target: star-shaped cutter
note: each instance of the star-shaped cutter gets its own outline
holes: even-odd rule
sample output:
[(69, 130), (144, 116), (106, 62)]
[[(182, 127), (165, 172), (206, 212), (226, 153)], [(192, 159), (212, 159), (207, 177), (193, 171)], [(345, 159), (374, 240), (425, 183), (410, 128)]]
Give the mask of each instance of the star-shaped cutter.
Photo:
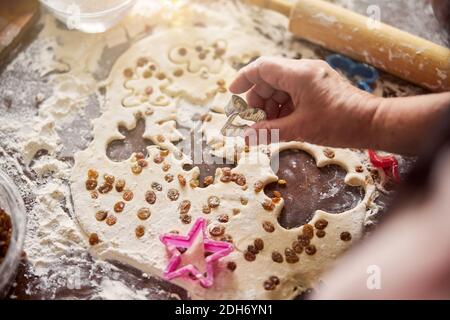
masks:
[[(163, 273), (164, 279), (171, 280), (175, 278), (186, 277), (192, 279), (198, 280), (203, 287), (208, 288), (212, 286), (214, 282), (214, 262), (230, 254), (233, 250), (232, 244), (224, 241), (217, 241), (209, 239), (207, 235), (207, 221), (203, 218), (198, 218), (191, 229), (186, 236), (174, 234), (165, 234), (160, 236), (160, 240), (167, 248), (171, 255), (170, 259), (166, 268)], [(190, 249), (199, 235), (203, 237), (202, 241), (205, 252), (212, 253), (205, 258), (206, 266), (206, 272), (202, 273), (195, 265), (191, 264), (186, 265), (179, 268), (182, 261), (182, 254), (177, 248)]]

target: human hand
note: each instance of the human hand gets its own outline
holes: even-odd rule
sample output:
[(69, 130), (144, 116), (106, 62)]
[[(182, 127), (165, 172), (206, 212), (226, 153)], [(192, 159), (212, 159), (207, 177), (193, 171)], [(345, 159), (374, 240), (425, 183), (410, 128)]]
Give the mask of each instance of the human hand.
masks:
[(241, 69), (236, 78), (230, 87), (230, 91), (237, 94), (247, 92), (247, 101), (250, 106), (264, 109), (268, 117), (266, 121), (255, 123), (246, 133), (247, 139), (261, 129), (279, 129), (279, 136), (282, 141), (298, 140), (323, 145), (338, 147), (363, 147), (369, 145), (371, 140), (369, 129), (380, 99), (355, 87), (348, 81), (342, 77), (323, 60), (298, 60), (270, 57), (263, 57)]

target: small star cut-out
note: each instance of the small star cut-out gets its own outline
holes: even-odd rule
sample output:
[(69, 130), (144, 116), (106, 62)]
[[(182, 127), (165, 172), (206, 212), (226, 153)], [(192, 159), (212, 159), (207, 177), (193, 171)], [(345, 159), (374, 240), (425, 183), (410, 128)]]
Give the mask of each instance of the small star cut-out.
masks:
[[(186, 277), (191, 279), (198, 280), (203, 287), (208, 288), (212, 286), (214, 282), (214, 263), (233, 252), (233, 247), (230, 243), (222, 241), (216, 241), (208, 238), (206, 229), (207, 223), (205, 219), (200, 218), (195, 221), (193, 226), (186, 236), (174, 234), (165, 234), (160, 236), (160, 240), (167, 248), (170, 254), (170, 259), (166, 268), (163, 274), (164, 279), (169, 280), (176, 278)], [(184, 252), (193, 246), (199, 236), (202, 237), (201, 241), (204, 251), (208, 254), (204, 259), (204, 263), (206, 267), (206, 272), (201, 272), (197, 266), (192, 263), (187, 265), (181, 266), (182, 260), (182, 254), (180, 251)]]

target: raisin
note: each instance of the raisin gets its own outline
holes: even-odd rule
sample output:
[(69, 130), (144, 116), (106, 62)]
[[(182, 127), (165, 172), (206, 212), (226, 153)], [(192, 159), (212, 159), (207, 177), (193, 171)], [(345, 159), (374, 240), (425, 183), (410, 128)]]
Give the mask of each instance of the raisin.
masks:
[(103, 185), (98, 188), (99, 193), (104, 194), (105, 194), (111, 191), (113, 187), (111, 186), (113, 185), (105, 184)]
[(247, 247), (247, 251), (248, 251), (256, 255), (257, 253), (258, 255), (259, 251), (254, 245), (250, 245)]
[(131, 78), (133, 75), (134, 74), (132, 69), (131, 68), (127, 68), (123, 71), (123, 75), (127, 78)]
[(276, 251), (272, 252), (272, 260), (277, 263), (282, 263), (284, 260), (282, 254)]
[(92, 179), (88, 179), (86, 182), (86, 188), (89, 192), (90, 191), (94, 190), (97, 186), (97, 180)]
[(142, 167), (137, 164), (134, 164), (131, 168), (132, 173), (136, 174), (137, 175), (141, 173), (143, 169)]
[(137, 162), (140, 167), (144, 168), (148, 166), (148, 162), (146, 160), (142, 159), (139, 159), (141, 160), (137, 160), (139, 161)]
[(179, 196), (179, 191), (175, 189), (169, 189), (167, 195), (167, 196), (170, 200), (174, 201), (178, 200)]
[(222, 214), (217, 218), (219, 222), (223, 223), (227, 223), (229, 220), (229, 218), (227, 214)]
[(125, 203), (121, 201), (119, 202), (117, 202), (114, 206), (114, 211), (117, 213), (119, 213), (123, 211), (125, 207)]
[(263, 182), (259, 181), (258, 181), (254, 183), (254, 191), (257, 193), (261, 192), (263, 190), (264, 186)]
[(107, 174), (104, 175), (105, 184), (113, 185), (115, 181), (115, 177), (111, 175)]
[(163, 188), (161, 184), (156, 182), (154, 182), (151, 184), (151, 188), (154, 190), (158, 191), (162, 191)]
[(309, 224), (305, 224), (303, 227), (302, 232), (302, 234), (311, 239), (314, 237), (314, 230), (313, 226)]
[(190, 224), (192, 220), (192, 219), (191, 215), (187, 214), (182, 214), (180, 217), (180, 221), (181, 219), (182, 223), (186, 224)]
[(102, 210), (101, 210), (96, 213), (95, 217), (97, 221), (104, 221), (106, 218), (108, 214), (106, 211)]
[(99, 234), (93, 233), (91, 235), (90, 233), (89, 240), (89, 244), (92, 246), (97, 245), (100, 241), (98, 235)]
[(299, 261), (299, 258), (295, 252), (290, 248), (286, 248), (285, 250), (285, 254), (286, 262), (291, 264), (296, 263)]
[(332, 150), (328, 148), (325, 148), (323, 151), (324, 154), (327, 158), (332, 159), (335, 157), (335, 152)]
[(248, 251), (245, 251), (244, 254), (245, 261), (246, 260), (250, 262), (255, 261), (256, 259), (256, 255)]
[(264, 241), (262, 239), (258, 238), (254, 240), (254, 245), (256, 249), (260, 251), (264, 249)]
[(301, 246), (305, 247), (309, 245), (311, 239), (307, 236), (303, 234), (298, 236), (298, 242), (299, 242)]
[(184, 187), (185, 185), (186, 187), (186, 180), (182, 175), (178, 175), (178, 179), (180, 186)]
[(343, 232), (340, 234), (340, 238), (342, 241), (346, 241), (346, 242), (351, 240), (352, 238), (351, 234), (348, 232)]
[(205, 177), (203, 182), (204, 184), (204, 186), (208, 186), (212, 184), (214, 180), (215, 179), (211, 176), (206, 176), (208, 177)]
[(171, 182), (174, 180), (174, 176), (172, 174), (168, 174), (164, 176), (166, 177), (165, 178), (166, 182), (170, 183)]
[(279, 285), (280, 283), (280, 279), (276, 276), (272, 276), (268, 279), (276, 285)]
[(217, 208), (220, 204), (220, 199), (216, 196), (210, 196), (207, 201), (210, 208)]
[(326, 228), (328, 224), (328, 221), (324, 219), (320, 219), (316, 221), (314, 225), (315, 225), (316, 229), (321, 230), (322, 230)]
[(117, 192), (123, 192), (124, 188), (125, 188), (126, 184), (125, 180), (121, 179), (118, 179), (116, 183), (115, 188)]
[(245, 206), (246, 205), (248, 204), (248, 199), (243, 197), (241, 197), (240, 200), (241, 204)]
[(144, 159), (145, 157), (145, 156), (142, 152), (138, 152), (135, 154), (135, 158), (138, 160)]
[(106, 219), (106, 224), (110, 226), (114, 225), (117, 221), (117, 218), (115, 216), (111, 215), (109, 215)]
[(202, 212), (205, 214), (209, 214), (211, 213), (211, 209), (208, 205), (204, 205), (202, 209)]
[(261, 204), (264, 209), (268, 211), (274, 211), (272, 210), (276, 207), (275, 206), (271, 200), (267, 199), (265, 199), (262, 204)]
[(237, 267), (236, 263), (232, 261), (231, 261), (227, 263), (227, 269), (229, 269), (231, 271), (235, 271)]
[(144, 236), (145, 232), (145, 227), (141, 225), (140, 225), (136, 227), (135, 232), (137, 238), (142, 238), (140, 237)]
[(319, 238), (321, 238), (325, 237), (326, 233), (324, 230), (317, 230), (316, 232), (316, 236)]
[(140, 220), (147, 220), (151, 215), (151, 213), (149, 209), (147, 208), (142, 208), (138, 210), (137, 215)]
[(179, 206), (179, 210), (180, 214), (187, 214), (189, 211), (191, 207), (191, 202), (188, 200), (183, 200), (180, 204)]
[(363, 166), (359, 165), (360, 166), (355, 167), (355, 171), (358, 173), (363, 173), (364, 171), (364, 170)]
[(162, 156), (158, 154), (159, 155), (155, 155), (154, 160), (153, 158), (154, 163), (159, 164), (163, 162), (164, 161), (164, 157), (162, 157)]
[(163, 165), (162, 170), (165, 172), (169, 171), (171, 167), (170, 165), (166, 163), (166, 164)]
[(178, 50), (178, 54), (181, 56), (185, 56), (187, 53), (187, 49), (182, 47), (183, 48), (179, 48)]
[(183, 74), (184, 73), (182, 69), (176, 69), (173, 73), (174, 76), (177, 77), (181, 77)]
[(276, 286), (272, 281), (268, 280), (266, 280), (265, 282), (264, 280), (263, 286), (265, 290), (270, 291), (275, 290)]
[(314, 255), (316, 252), (317, 251), (315, 246), (314, 245), (310, 245), (306, 247), (305, 248), (305, 253), (309, 255)]
[(97, 179), (99, 175), (97, 171), (93, 169), (89, 169), (88, 172), (88, 177), (89, 179), (93, 179), (95, 180)]
[(246, 179), (244, 175), (240, 174), (239, 174), (236, 179), (235, 183), (239, 185), (240, 186), (244, 186), (246, 183)]
[(156, 194), (152, 191), (147, 191), (145, 195), (145, 200), (150, 204), (154, 204), (156, 201)]
[(303, 247), (299, 241), (294, 241), (292, 244), (292, 249), (293, 249), (295, 253), (300, 254), (303, 252)]
[(128, 190), (126, 190), (123, 195), (123, 199), (126, 201), (131, 201), (133, 199), (134, 195), (132, 191)]
[(268, 221), (264, 221), (262, 224), (263, 227), (265, 231), (271, 233), (275, 231), (275, 227), (272, 223)]
[(209, 230), (211, 231), (209, 231), (211, 235), (215, 237), (222, 236), (225, 232), (225, 228), (222, 226), (214, 226), (214, 227)]

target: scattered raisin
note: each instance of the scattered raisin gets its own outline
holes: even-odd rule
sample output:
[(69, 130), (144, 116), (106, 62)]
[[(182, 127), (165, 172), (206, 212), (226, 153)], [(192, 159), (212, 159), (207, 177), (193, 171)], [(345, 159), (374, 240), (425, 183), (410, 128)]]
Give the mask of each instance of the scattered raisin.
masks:
[(275, 227), (272, 223), (268, 221), (264, 221), (262, 224), (263, 227), (265, 231), (271, 233), (275, 231)]
[(102, 210), (101, 210), (96, 213), (95, 217), (97, 221), (104, 221), (106, 218), (108, 214), (106, 211)]
[(209, 214), (211, 213), (211, 209), (208, 205), (204, 205), (202, 209), (202, 212), (205, 214)]
[(184, 73), (182, 69), (176, 69), (173, 73), (174, 76), (177, 77), (181, 77), (183, 74)]
[(156, 194), (152, 191), (147, 191), (145, 196), (145, 200), (150, 204), (154, 204), (156, 201)]
[(320, 219), (316, 221), (314, 225), (315, 225), (315, 228), (319, 230), (323, 230), (327, 227), (328, 223), (328, 221), (324, 219)]
[(233, 215), (237, 215), (240, 214), (241, 210), (237, 208), (235, 208), (232, 210), (233, 214)]
[(363, 166), (360, 165), (356, 167), (355, 170), (355, 171), (359, 173), (363, 173), (364, 171), (364, 170)]
[(246, 179), (244, 175), (240, 174), (239, 174), (236, 179), (235, 183), (239, 185), (240, 186), (244, 186), (246, 183)]
[(248, 251), (245, 251), (244, 254), (245, 261), (246, 260), (250, 262), (255, 261), (256, 257), (256, 255)]
[(210, 208), (217, 208), (220, 204), (220, 199), (216, 196), (210, 196), (207, 201)]
[(97, 245), (100, 241), (98, 235), (99, 234), (93, 233), (91, 235), (90, 233), (89, 240), (89, 244), (92, 246)]
[(123, 195), (123, 199), (126, 201), (131, 201), (133, 199), (134, 195), (132, 191), (128, 190), (126, 190)]
[(214, 180), (213, 176), (208, 176), (206, 177), (205, 177), (203, 182), (204, 184), (204, 186), (208, 186), (212, 184)]
[(272, 276), (268, 279), (276, 285), (279, 285), (280, 283), (280, 281), (278, 277), (276, 276)]
[(131, 68), (127, 68), (123, 71), (123, 75), (127, 78), (131, 78), (133, 75), (134, 74), (132, 69)]
[(131, 168), (132, 173), (136, 174), (136, 175), (141, 173), (143, 169), (142, 167), (137, 164), (134, 164)]
[(277, 263), (282, 263), (284, 260), (282, 254), (276, 251), (272, 252), (272, 260)]
[(254, 240), (254, 244), (255, 248), (259, 250), (260, 251), (264, 249), (264, 241), (262, 239), (258, 238)]
[(235, 271), (237, 267), (236, 263), (232, 261), (229, 261), (227, 264), (227, 269), (229, 269), (231, 271)]
[(325, 237), (326, 233), (324, 230), (317, 230), (316, 232), (316, 236), (319, 238), (321, 238)]
[(140, 237), (144, 236), (145, 232), (145, 227), (141, 225), (140, 225), (136, 227), (135, 232), (137, 238), (142, 238)]
[(222, 214), (217, 218), (219, 222), (223, 223), (227, 223), (229, 220), (229, 218), (227, 214)]
[(223, 235), (225, 231), (225, 227), (221, 226), (214, 226), (214, 227), (209, 230), (211, 231), (209, 231), (212, 236), (216, 237), (221, 236)]
[(307, 236), (303, 234), (302, 234), (298, 236), (298, 242), (299, 242), (301, 246), (305, 247), (309, 245), (311, 239)]
[(125, 207), (125, 203), (121, 201), (119, 202), (117, 202), (114, 206), (114, 211), (117, 213), (119, 213), (123, 211)]
[(148, 162), (144, 159), (139, 159), (141, 160), (137, 160), (139, 161), (137, 162), (140, 167), (144, 168), (148, 166)]
[(126, 184), (125, 180), (121, 179), (118, 179), (116, 183), (115, 188), (117, 192), (123, 192), (124, 188), (125, 188)]
[(115, 177), (111, 175), (107, 174), (104, 175), (105, 184), (113, 185), (115, 181)]
[(186, 187), (186, 180), (180, 173), (178, 176), (178, 179), (180, 186), (184, 187), (185, 185)]
[(264, 281), (263, 286), (265, 290), (270, 291), (275, 290), (276, 286), (276, 284), (269, 280), (265, 280), (267, 281)]
[(259, 181), (258, 181), (254, 183), (254, 189), (256, 193), (258, 193), (262, 191), (264, 187), (264, 186), (263, 182)]
[(154, 160), (153, 158), (154, 163), (159, 164), (163, 162), (164, 161), (164, 157), (163, 157), (159, 154), (157, 155), (155, 155)]
[(151, 188), (156, 191), (162, 191), (163, 188), (161, 184), (156, 182), (154, 182), (151, 184)]
[(348, 232), (342, 232), (340, 235), (340, 239), (343, 241), (350, 241), (352, 238), (351, 234)]
[(305, 247), (305, 253), (309, 255), (313, 255), (315, 254), (317, 250), (315, 246), (313, 245), (307, 245), (309, 246)]
[(335, 157), (335, 152), (332, 150), (328, 148), (325, 148), (323, 151), (324, 154), (327, 158), (332, 159)]
[(114, 225), (117, 221), (117, 218), (116, 217), (112, 215), (108, 215), (108, 217), (106, 219), (106, 224), (110, 226)]
[(170, 183), (171, 182), (174, 180), (174, 176), (172, 174), (168, 174), (164, 176), (166, 177), (165, 178), (166, 182)]
[(182, 223), (186, 224), (190, 224), (192, 220), (192, 219), (191, 215), (187, 214), (182, 214), (180, 217), (180, 221), (181, 219)]
[(142, 57), (137, 60), (137, 65), (140, 67), (142, 67), (148, 63), (148, 59), (144, 57)]
[(90, 191), (94, 190), (97, 186), (97, 180), (92, 179), (88, 179), (86, 182), (86, 188), (89, 192)]
[(191, 207), (191, 202), (188, 200), (183, 200), (180, 204), (179, 206), (179, 210), (180, 214), (187, 214), (189, 211)]
[(170, 167), (171, 168), (170, 164), (167, 164), (167, 163), (163, 165), (162, 170), (165, 172), (169, 171)]
[(170, 200), (175, 201), (179, 198), (179, 191), (175, 189), (169, 189), (167, 195), (167, 196)]
[(240, 200), (241, 204), (245, 206), (246, 205), (248, 204), (248, 199), (243, 197), (241, 197)]
[(182, 47), (183, 48), (179, 48), (178, 50), (178, 54), (181, 56), (185, 56), (187, 53), (187, 49)]
[(93, 179), (95, 180), (97, 179), (99, 175), (97, 171), (93, 169), (89, 169), (88, 172), (88, 177), (89, 179)]
[(264, 209), (268, 211), (273, 211), (275, 207), (274, 203), (270, 200), (269, 199), (265, 199), (262, 204), (261, 204)]
[(98, 188), (99, 193), (104, 194), (105, 194), (111, 191), (113, 187), (111, 186), (113, 185), (105, 184), (103, 185)]
[(299, 241), (294, 241), (292, 244), (292, 249), (293, 249), (295, 253), (300, 254), (303, 252), (303, 247)]
[(140, 220), (146, 220), (150, 217), (151, 213), (149, 209), (147, 208), (142, 208), (138, 210), (137, 215)]
[(247, 251), (248, 251), (256, 255), (260, 252), (259, 251), (254, 245), (250, 245), (247, 247)]
[(313, 226), (309, 224), (305, 224), (304, 226), (303, 224), (302, 234), (311, 239), (314, 237), (314, 230)]
[(98, 195), (99, 197), (97, 190), (96, 192), (95, 190), (91, 192), (91, 198), (94, 199), (98, 199)]
[(299, 258), (295, 252), (290, 248), (286, 248), (285, 250), (285, 254), (286, 262), (291, 264), (296, 263), (299, 261)]

